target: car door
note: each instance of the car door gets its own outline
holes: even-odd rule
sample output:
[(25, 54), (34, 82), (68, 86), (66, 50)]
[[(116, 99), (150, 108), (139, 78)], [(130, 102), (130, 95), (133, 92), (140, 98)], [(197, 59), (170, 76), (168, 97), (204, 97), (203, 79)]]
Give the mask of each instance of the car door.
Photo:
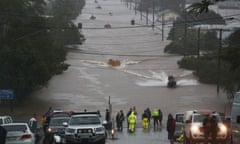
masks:
[(184, 113), (176, 113), (174, 119), (175, 117), (176, 123), (176, 124), (174, 136), (175, 138), (179, 137), (182, 133), (183, 123)]

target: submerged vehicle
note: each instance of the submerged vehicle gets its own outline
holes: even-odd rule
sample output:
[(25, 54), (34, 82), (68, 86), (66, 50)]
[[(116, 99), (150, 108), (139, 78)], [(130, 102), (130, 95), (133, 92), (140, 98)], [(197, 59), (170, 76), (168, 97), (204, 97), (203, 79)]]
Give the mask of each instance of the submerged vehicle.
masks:
[(167, 86), (169, 88), (175, 88), (176, 86), (176, 82), (175, 78), (171, 75), (168, 77), (168, 81)]
[(93, 20), (95, 20), (97, 18), (93, 15), (91, 15), (90, 19)]

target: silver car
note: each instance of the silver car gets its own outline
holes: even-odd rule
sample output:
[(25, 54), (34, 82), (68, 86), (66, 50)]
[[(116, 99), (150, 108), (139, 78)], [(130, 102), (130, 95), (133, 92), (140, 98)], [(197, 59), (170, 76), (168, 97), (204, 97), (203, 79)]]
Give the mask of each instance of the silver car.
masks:
[(6, 140), (6, 144), (34, 144), (35, 142), (35, 136), (31, 131), (27, 123), (9, 123), (7, 124), (3, 124), (2, 126), (7, 132)]

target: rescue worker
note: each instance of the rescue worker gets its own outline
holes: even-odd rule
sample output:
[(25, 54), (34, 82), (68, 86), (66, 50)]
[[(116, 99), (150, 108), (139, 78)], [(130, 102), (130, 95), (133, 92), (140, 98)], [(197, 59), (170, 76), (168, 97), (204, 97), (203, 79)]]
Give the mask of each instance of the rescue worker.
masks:
[(135, 126), (137, 118), (134, 112), (131, 112), (131, 113), (128, 118), (129, 128), (128, 127), (129, 131), (130, 132), (134, 132), (135, 130)]
[(142, 115), (142, 124), (144, 129), (150, 128), (149, 127), (149, 122), (148, 118), (149, 120), (149, 115), (147, 111), (148, 110), (144, 110), (144, 111)]
[(182, 143), (184, 139), (184, 133), (183, 135), (184, 130), (182, 126), (181, 131), (182, 129), (182, 134), (175, 140), (179, 143)]
[(152, 115), (151, 112), (150, 108), (149, 107), (146, 109), (146, 113), (147, 112), (149, 117), (148, 118), (149, 126), (150, 124)]
[(154, 108), (152, 113), (153, 123), (154, 129), (158, 127), (159, 111), (158, 113), (158, 110), (155, 108)]

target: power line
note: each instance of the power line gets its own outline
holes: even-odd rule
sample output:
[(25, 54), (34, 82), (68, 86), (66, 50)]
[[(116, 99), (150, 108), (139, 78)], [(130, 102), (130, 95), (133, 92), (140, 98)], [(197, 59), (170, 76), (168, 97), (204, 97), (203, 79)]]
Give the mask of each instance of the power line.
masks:
[(72, 49), (69, 48), (69, 51), (72, 52), (81, 54), (96, 55), (101, 55), (116, 56), (122, 56), (126, 57), (124, 56), (129, 57), (129, 56), (134, 57), (171, 57), (180, 56), (178, 55), (173, 54), (169, 55), (171, 54), (165, 55), (167, 54), (157, 55), (144, 55), (128, 54), (119, 54), (107, 53), (91, 52), (85, 52), (80, 50)]

